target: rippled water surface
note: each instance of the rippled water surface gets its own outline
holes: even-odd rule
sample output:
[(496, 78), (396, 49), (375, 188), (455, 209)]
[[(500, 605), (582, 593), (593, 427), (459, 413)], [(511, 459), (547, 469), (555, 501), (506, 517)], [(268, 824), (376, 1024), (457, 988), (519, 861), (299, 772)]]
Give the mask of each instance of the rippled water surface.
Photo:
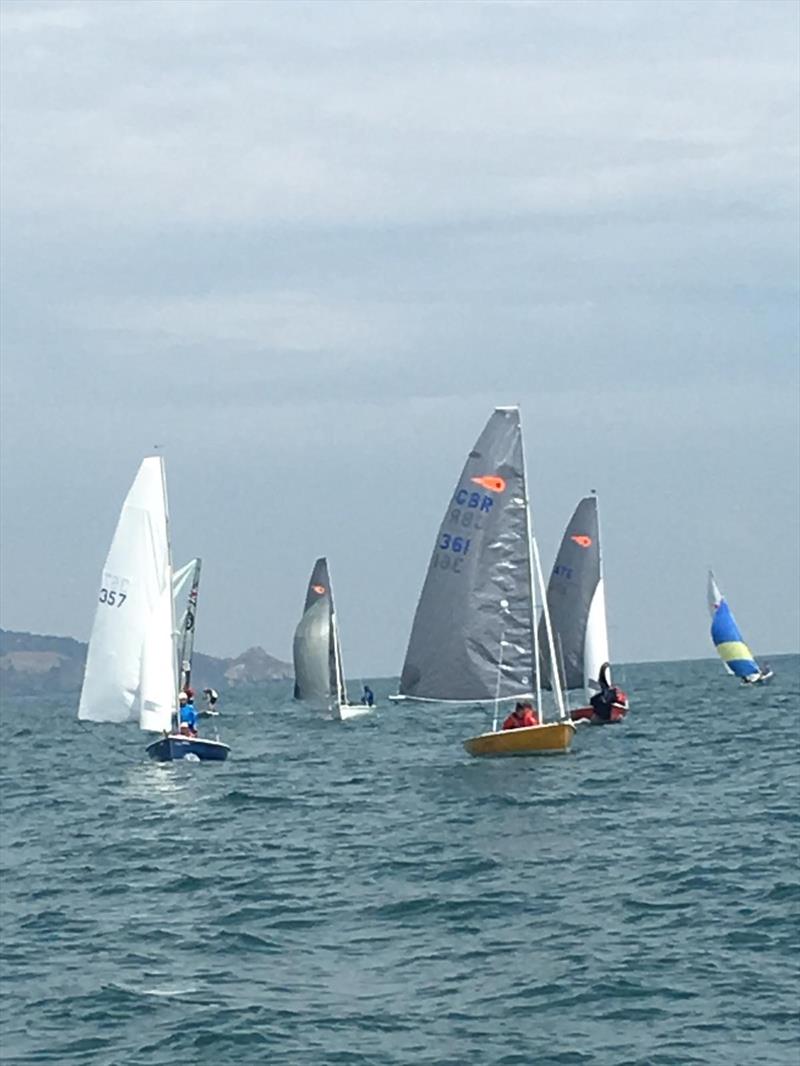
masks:
[[(580, 729), (570, 757), (471, 761), (459, 741), (487, 725), (483, 714), (382, 704), (372, 717), (345, 724), (326, 721), (291, 703), (283, 689), (227, 700), (220, 725), (234, 752), (226, 765), (150, 765), (143, 756), (144, 738), (135, 728), (79, 727), (71, 703), (6, 702), (3, 710), (2, 863), (2, 1062), (146, 1066), (193, 1064), (476, 1064), (727, 1064), (798, 1064), (798, 852), (800, 723), (797, 656), (773, 659), (778, 675), (770, 688), (743, 691), (711, 662), (632, 666), (624, 674), (634, 707), (623, 726)], [(376, 684), (379, 699), (394, 687)]]

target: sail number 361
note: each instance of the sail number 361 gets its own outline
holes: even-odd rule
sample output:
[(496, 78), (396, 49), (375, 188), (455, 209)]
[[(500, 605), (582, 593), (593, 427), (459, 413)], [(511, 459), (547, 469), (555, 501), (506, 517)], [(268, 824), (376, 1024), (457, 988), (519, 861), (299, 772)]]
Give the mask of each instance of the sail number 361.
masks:
[(465, 539), (458, 535), (454, 536), (446, 532), (441, 534), (441, 539), (438, 545), (439, 550), (450, 550), (457, 553), (467, 554), (470, 544), (470, 538)]
[(128, 595), (122, 592), (101, 588), (99, 596), (99, 602), (111, 606), (121, 607)]

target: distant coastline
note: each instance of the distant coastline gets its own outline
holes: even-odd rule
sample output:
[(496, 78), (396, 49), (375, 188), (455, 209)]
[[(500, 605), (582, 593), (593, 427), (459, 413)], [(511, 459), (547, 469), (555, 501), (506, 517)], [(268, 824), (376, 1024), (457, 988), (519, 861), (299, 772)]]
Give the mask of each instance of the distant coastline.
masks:
[[(4, 695), (29, 696), (44, 694), (76, 693), (80, 690), (86, 657), (87, 645), (72, 638), (0, 629), (0, 687)], [(260, 647), (252, 647), (235, 658), (221, 658), (195, 653), (193, 663), (193, 680), (196, 688), (211, 686), (221, 691), (275, 681), (286, 681), (293, 677), (292, 665), (273, 656)]]

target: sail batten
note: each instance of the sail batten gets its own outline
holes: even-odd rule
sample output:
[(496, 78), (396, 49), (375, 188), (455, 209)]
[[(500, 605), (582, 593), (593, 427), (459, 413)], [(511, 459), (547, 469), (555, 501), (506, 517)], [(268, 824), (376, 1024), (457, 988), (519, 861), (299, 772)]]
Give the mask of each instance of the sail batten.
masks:
[(520, 419), (517, 407), (496, 408), (467, 458), (440, 525), (416, 610), (400, 682), (400, 694), (409, 698), (445, 702), (485, 702), (529, 696), (533, 693), (533, 608), (527, 497)]

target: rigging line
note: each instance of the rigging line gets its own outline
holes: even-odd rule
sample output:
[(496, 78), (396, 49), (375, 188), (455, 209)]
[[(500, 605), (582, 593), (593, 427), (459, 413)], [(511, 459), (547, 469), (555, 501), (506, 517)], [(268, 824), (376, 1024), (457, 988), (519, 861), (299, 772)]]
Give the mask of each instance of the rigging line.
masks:
[(113, 743), (109, 743), (105, 741), (100, 742), (94, 731), (87, 728), (81, 719), (77, 719), (78, 724), (84, 733), (97, 743), (101, 743), (105, 750), (110, 749), (122, 755), (125, 759), (133, 764), (140, 765), (142, 759), (135, 759), (131, 757), (129, 751), (120, 747)]

